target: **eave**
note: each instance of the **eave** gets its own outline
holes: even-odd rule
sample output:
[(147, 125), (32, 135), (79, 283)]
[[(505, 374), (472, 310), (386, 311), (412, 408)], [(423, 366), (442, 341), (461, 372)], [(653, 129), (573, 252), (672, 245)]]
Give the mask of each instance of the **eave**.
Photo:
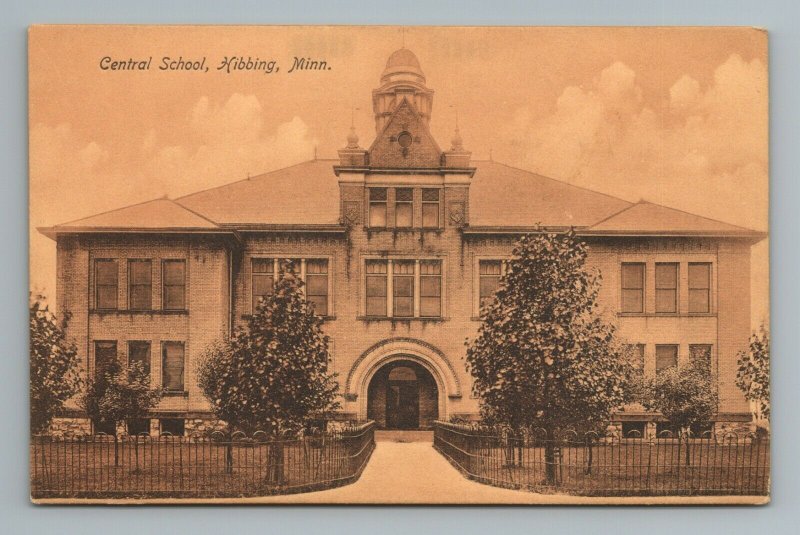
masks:
[(363, 167), (339, 166), (333, 165), (334, 174), (338, 177), (341, 172), (373, 174), (410, 175), (428, 174), (431, 175), (457, 174), (465, 174), (473, 177), (477, 169), (476, 167), (457, 168), (455, 167), (436, 167), (414, 168), (381, 168), (365, 166)]
[(52, 227), (37, 227), (37, 231), (50, 238), (55, 240), (58, 235), (73, 234), (87, 235), (98, 234), (149, 234), (162, 235), (167, 234), (171, 235), (182, 234), (217, 235), (227, 235), (233, 237), (237, 242), (241, 242), (241, 238), (235, 229), (213, 228), (180, 227), (158, 228), (116, 227), (83, 227), (56, 226)]
[(467, 226), (460, 231), (466, 236), (495, 235), (519, 235), (531, 233), (560, 232), (567, 232), (571, 227), (575, 229), (577, 235), (591, 237), (628, 237), (632, 238), (651, 237), (671, 238), (682, 237), (724, 238), (747, 239), (757, 242), (768, 237), (768, 233), (748, 230), (732, 231), (629, 231), (592, 230), (586, 227), (580, 228), (565, 226), (516, 226), (512, 227), (498, 226)]

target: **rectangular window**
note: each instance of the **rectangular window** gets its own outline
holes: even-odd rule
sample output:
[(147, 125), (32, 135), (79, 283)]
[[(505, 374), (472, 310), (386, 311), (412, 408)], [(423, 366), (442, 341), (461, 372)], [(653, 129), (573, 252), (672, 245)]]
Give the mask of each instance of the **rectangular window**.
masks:
[(405, 228), (412, 227), (413, 223), (413, 189), (409, 188), (397, 188), (395, 191), (395, 226), (399, 228)]
[(625, 438), (641, 438), (645, 436), (646, 422), (644, 421), (623, 421), (622, 424), (622, 436)]
[(628, 347), (632, 353), (633, 363), (636, 375), (642, 376), (644, 372), (645, 360), (645, 344), (633, 344)]
[(420, 317), (440, 317), (442, 306), (442, 270), (441, 261), (437, 260), (424, 260), (420, 262)]
[(689, 313), (707, 313), (711, 311), (710, 305), (711, 275), (711, 263), (689, 263), (688, 268)]
[(99, 259), (95, 261), (95, 308), (103, 310), (112, 310), (118, 308), (118, 277), (119, 273), (117, 260), (111, 259)]
[(395, 261), (393, 264), (393, 316), (398, 317), (414, 317), (414, 267), (415, 263), (412, 261)]
[(677, 366), (678, 360), (678, 345), (656, 345), (656, 374), (657, 374), (666, 369)]
[(151, 368), (151, 346), (150, 342), (142, 341), (130, 341), (128, 348), (128, 367), (139, 362), (147, 375), (149, 376)]
[(482, 308), (495, 297), (495, 293), (499, 285), (502, 272), (502, 261), (498, 260), (479, 260), (479, 289), (480, 307)]
[(366, 316), (387, 316), (387, 285), (388, 263), (384, 260), (368, 260), (366, 263)]
[(678, 279), (678, 263), (655, 263), (655, 283), (656, 313), (677, 313)]
[(621, 277), (621, 298), (622, 296), (621, 311), (624, 313), (644, 313), (644, 301), (645, 263), (623, 263)]
[(185, 260), (164, 260), (162, 266), (162, 271), (163, 301), (162, 306), (164, 310), (185, 310), (186, 306), (186, 265)]
[(255, 312), (260, 299), (269, 297), (274, 291), (274, 259), (256, 258), (251, 259), (252, 273), (252, 311)]
[(95, 353), (95, 375), (102, 373), (112, 362), (117, 360), (117, 341), (96, 341), (94, 345)]
[(162, 385), (167, 391), (180, 392), (184, 392), (184, 344), (181, 342), (163, 342)]
[(382, 228), (387, 226), (387, 188), (369, 188), (369, 226)]
[(712, 346), (708, 344), (691, 344), (689, 347), (689, 354), (691, 362), (701, 362), (707, 370), (711, 371), (711, 364)]
[(146, 435), (150, 435), (150, 419), (144, 418), (139, 418), (135, 419), (130, 419), (126, 421), (127, 426), (128, 434), (133, 436)]
[(129, 297), (128, 308), (131, 310), (150, 310), (152, 307), (152, 262), (148, 259), (133, 259), (128, 261), (128, 279)]
[(439, 228), (439, 217), (440, 209), (439, 205), (440, 199), (439, 200), (440, 194), (439, 189), (422, 189), (422, 226), (425, 228)]
[(184, 419), (173, 418), (159, 419), (160, 431), (160, 435), (183, 436), (185, 432), (185, 423)]
[(313, 305), (316, 314), (322, 316), (328, 315), (328, 261), (325, 259), (310, 259), (306, 261), (305, 292), (307, 301)]

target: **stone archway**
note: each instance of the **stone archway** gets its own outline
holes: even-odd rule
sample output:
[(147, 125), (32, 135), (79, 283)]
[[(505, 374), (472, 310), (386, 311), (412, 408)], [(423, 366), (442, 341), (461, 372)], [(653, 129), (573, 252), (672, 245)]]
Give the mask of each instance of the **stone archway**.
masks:
[(423, 373), (430, 376), (435, 386), (436, 396), (436, 418), (445, 420), (448, 415), (447, 400), (461, 398), (461, 387), (454, 369), (443, 353), (430, 344), (414, 339), (399, 338), (386, 340), (376, 344), (366, 351), (357, 359), (346, 380), (345, 387), (346, 396), (358, 403), (358, 418), (363, 419), (368, 418), (369, 386), (376, 374), (387, 365), (397, 362), (402, 362), (420, 367)]
[(396, 360), (383, 365), (372, 377), (367, 388), (367, 418), (375, 421), (380, 429), (429, 429), (438, 417), (438, 387), (431, 373), (418, 363), (408, 360)]

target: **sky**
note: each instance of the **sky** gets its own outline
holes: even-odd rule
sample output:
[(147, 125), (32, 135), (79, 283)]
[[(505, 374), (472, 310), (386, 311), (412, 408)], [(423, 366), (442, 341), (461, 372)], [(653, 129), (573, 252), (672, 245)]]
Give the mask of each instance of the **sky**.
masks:
[[(416, 53), (434, 96), (431, 129), (440, 146), (448, 148), (457, 121), (465, 147), (478, 159), (489, 158), (633, 201), (643, 199), (761, 231), (768, 231), (768, 103), (767, 40), (765, 32), (743, 28), (558, 28), (369, 27), (51, 26), (32, 28), (29, 37), (30, 193), (30, 285), (55, 301), (55, 243), (34, 230), (154, 198), (176, 197), (317, 157), (333, 159), (344, 145), (352, 122), (363, 146), (369, 146), (375, 134), (371, 97), (390, 53), (403, 46)], [(752, 248), (752, 325), (769, 320), (768, 239)], [(279, 72), (217, 71), (224, 57), (241, 56), (277, 61)], [(159, 71), (163, 56), (196, 60), (205, 57), (209, 72)], [(152, 60), (149, 71), (101, 70), (101, 58)], [(295, 56), (327, 60), (330, 70), (288, 72)]]

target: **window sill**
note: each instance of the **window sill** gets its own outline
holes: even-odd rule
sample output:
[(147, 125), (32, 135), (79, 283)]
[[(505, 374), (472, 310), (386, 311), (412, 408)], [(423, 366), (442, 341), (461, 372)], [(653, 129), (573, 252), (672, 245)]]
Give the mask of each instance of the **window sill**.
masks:
[(164, 397), (179, 397), (188, 398), (190, 392), (186, 391), (174, 391), (166, 390), (163, 394)]
[[(320, 317), (323, 321), (324, 322), (333, 321), (337, 319), (338, 318), (334, 315), (330, 315), (326, 316), (317, 316)], [(248, 320), (252, 317), (252, 314), (241, 314), (239, 319)]]
[(651, 317), (668, 318), (691, 317), (716, 317), (717, 313), (642, 313), (622, 312), (618, 312), (617, 317)]
[(448, 321), (450, 318), (440, 317), (397, 317), (375, 316), (359, 316), (355, 319), (366, 322), (382, 322), (405, 323), (419, 322), (428, 323), (438, 323)]
[(376, 227), (364, 226), (363, 230), (367, 232), (384, 232), (403, 233), (412, 234), (422, 232), (427, 232), (442, 233), (445, 229), (442, 227)]
[(145, 309), (141, 310), (131, 309), (92, 309), (89, 313), (99, 315), (111, 315), (115, 314), (119, 315), (123, 314), (134, 315), (189, 315), (189, 309), (174, 310), (154, 309)]

